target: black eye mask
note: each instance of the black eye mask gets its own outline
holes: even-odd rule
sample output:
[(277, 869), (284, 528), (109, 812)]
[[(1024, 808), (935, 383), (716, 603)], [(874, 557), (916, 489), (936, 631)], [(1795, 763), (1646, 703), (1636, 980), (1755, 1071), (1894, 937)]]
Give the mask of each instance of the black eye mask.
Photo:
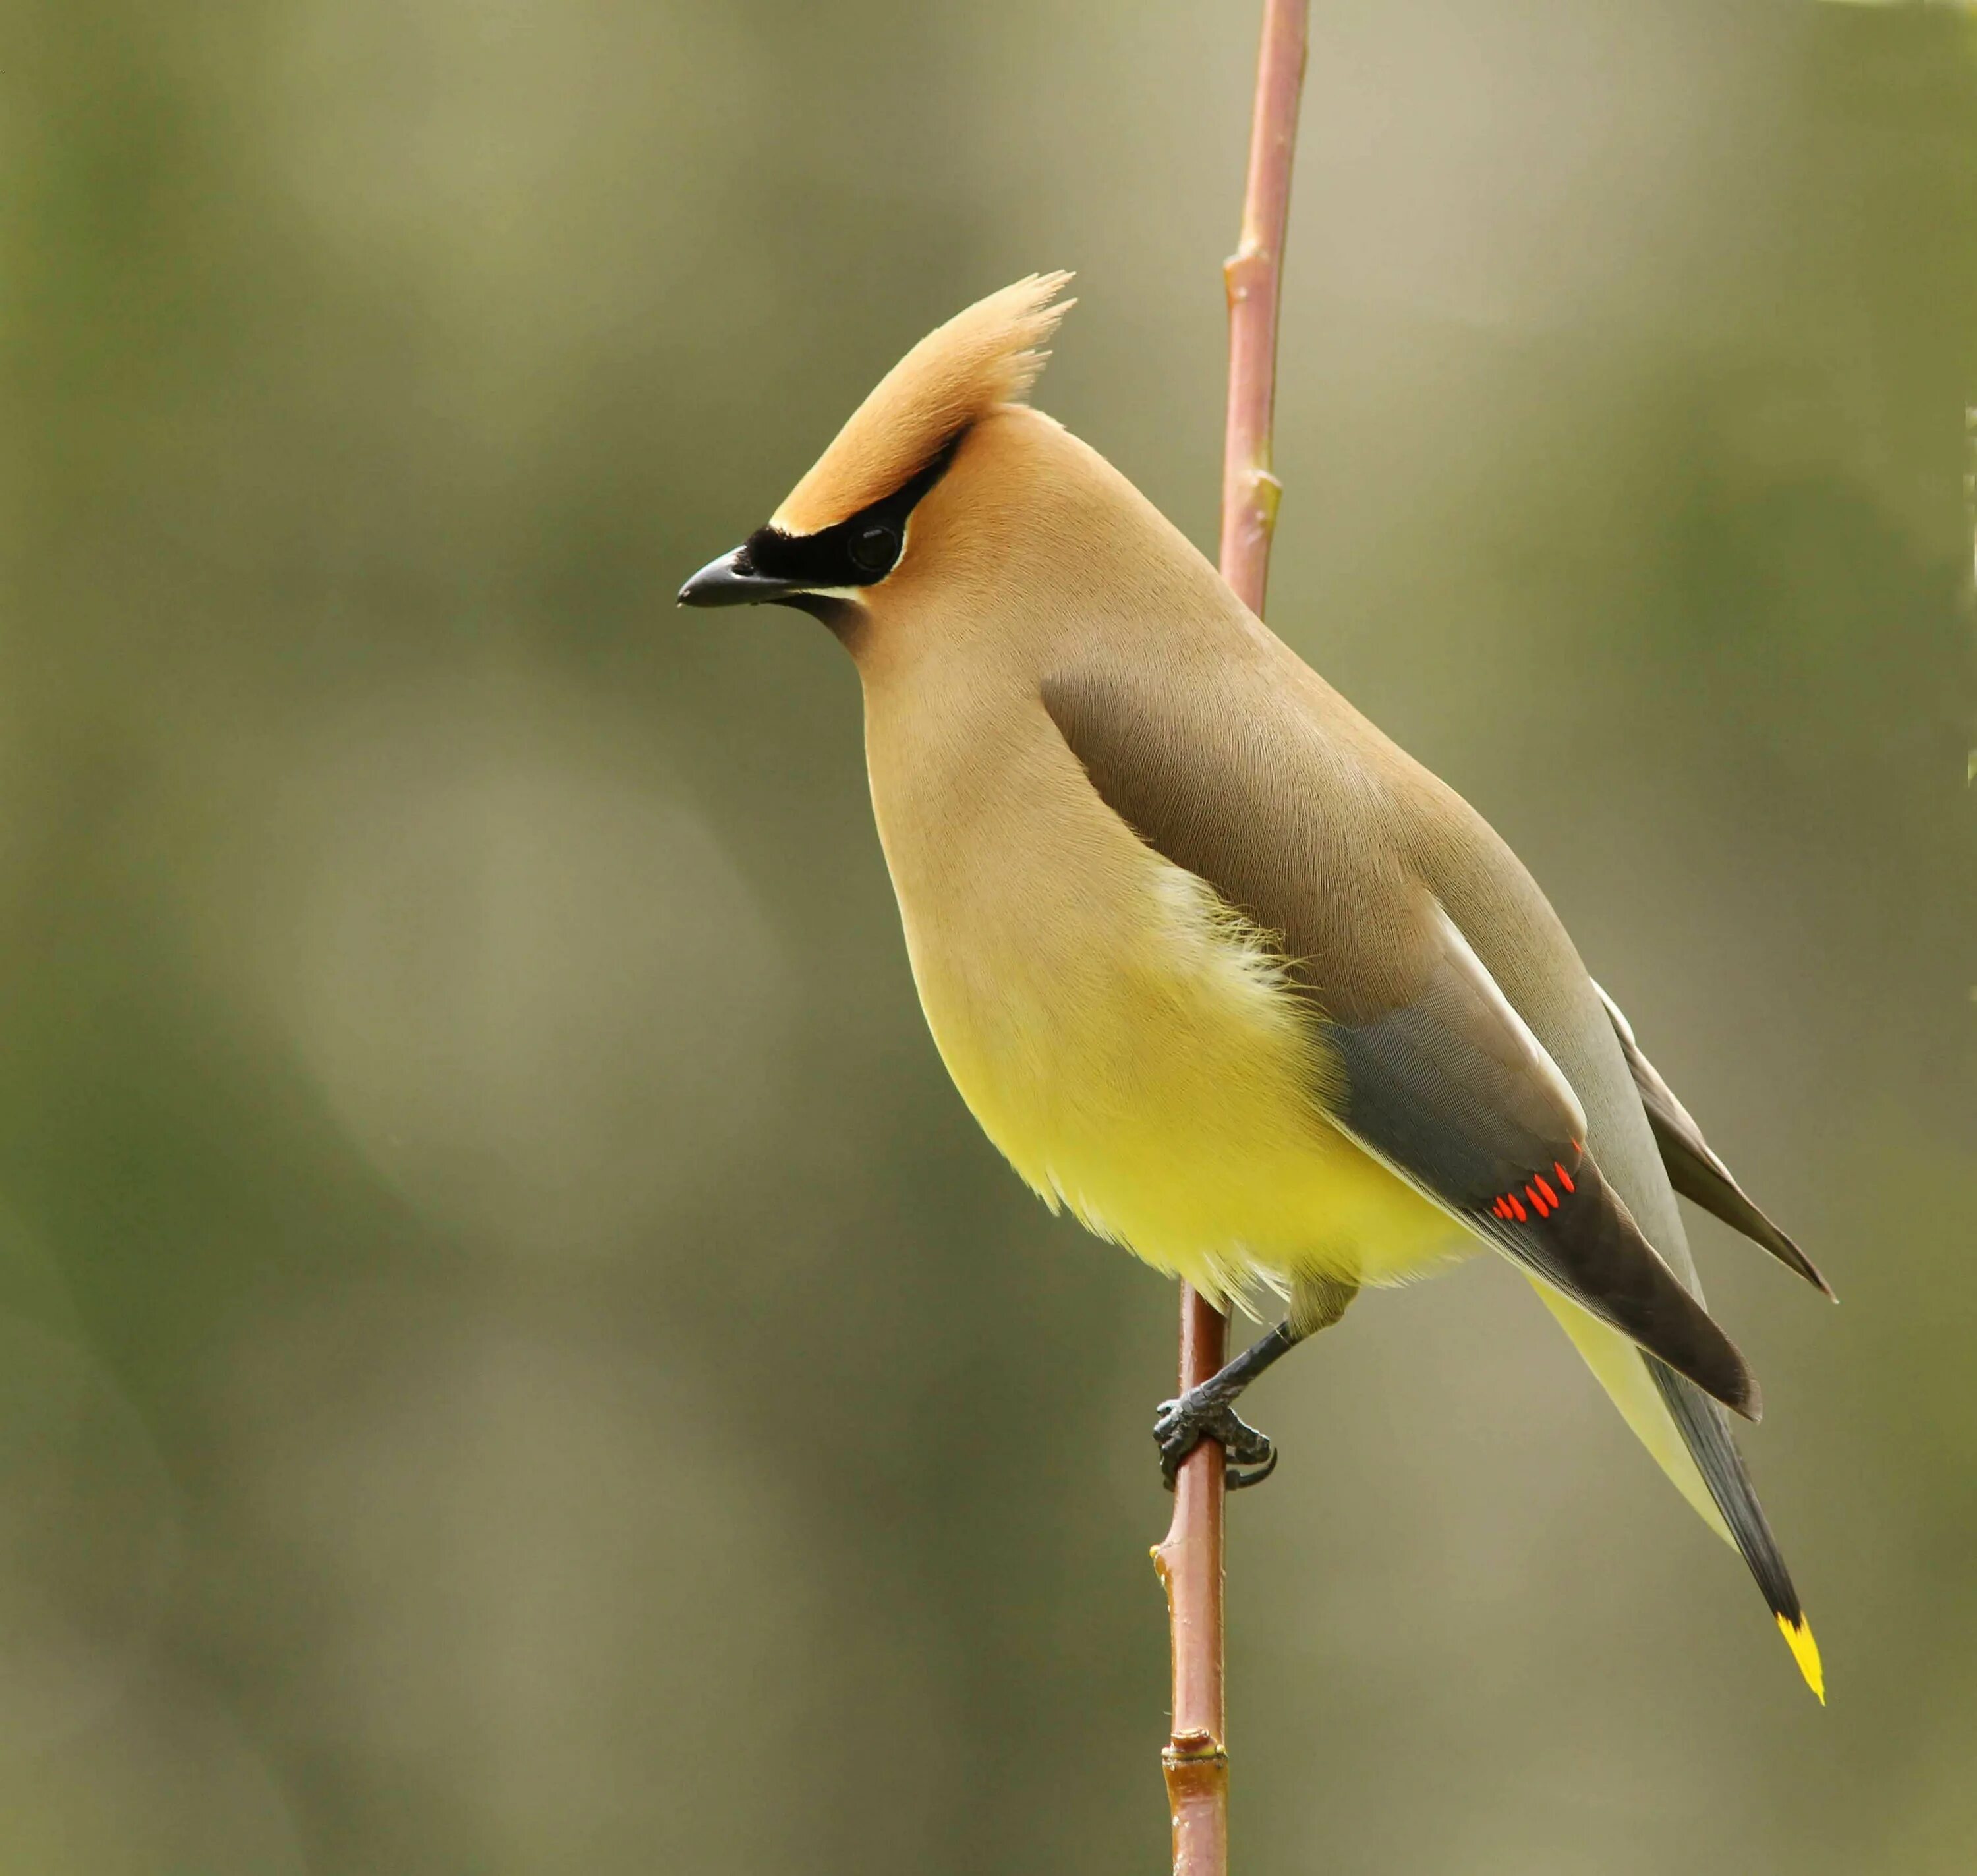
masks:
[(751, 534), (736, 559), (737, 572), (785, 581), (804, 590), (871, 585), (884, 579), (896, 566), (903, 548), (907, 520), (916, 506), (944, 475), (966, 433), (959, 432), (922, 470), (900, 490), (842, 522), (810, 536), (790, 536), (768, 526)]

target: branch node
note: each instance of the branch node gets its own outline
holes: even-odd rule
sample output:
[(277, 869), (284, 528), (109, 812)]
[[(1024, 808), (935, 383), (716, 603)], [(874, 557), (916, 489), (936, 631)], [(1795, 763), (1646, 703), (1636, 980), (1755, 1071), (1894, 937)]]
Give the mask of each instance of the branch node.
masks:
[(1227, 1766), (1229, 1758), (1222, 1742), (1210, 1733), (1197, 1730), (1175, 1735), (1162, 1754), (1163, 1765), (1175, 1769), (1189, 1766), (1214, 1765)]

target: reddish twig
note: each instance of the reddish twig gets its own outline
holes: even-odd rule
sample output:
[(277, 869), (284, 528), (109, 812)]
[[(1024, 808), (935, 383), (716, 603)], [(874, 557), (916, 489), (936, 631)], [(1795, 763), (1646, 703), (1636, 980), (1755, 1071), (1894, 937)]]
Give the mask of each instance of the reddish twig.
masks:
[[(1305, 58), (1308, 0), (1266, 0), (1239, 246), (1224, 267), (1230, 320), (1230, 359), (1220, 556), (1223, 574), (1244, 602), (1261, 614), (1280, 486), (1271, 470), (1272, 427), (1282, 262), (1299, 102)], [(1173, 1647), (1172, 1733), (1162, 1757), (1172, 1818), (1174, 1876), (1226, 1876), (1228, 1762), (1225, 1739), (1223, 1585), (1224, 1452), (1218, 1445), (1205, 1442), (1180, 1469), (1171, 1528), (1153, 1557), (1168, 1596)], [(1180, 1383), (1183, 1391), (1209, 1378), (1226, 1359), (1227, 1320), (1195, 1291), (1181, 1286)]]
[(1282, 257), (1298, 112), (1306, 48), (1307, 0), (1266, 0), (1240, 240), (1224, 269), (1230, 318), (1229, 388), (1226, 436), (1220, 561), (1224, 576), (1246, 603), (1262, 614), (1269, 556), (1281, 487), (1271, 470), (1272, 420)]

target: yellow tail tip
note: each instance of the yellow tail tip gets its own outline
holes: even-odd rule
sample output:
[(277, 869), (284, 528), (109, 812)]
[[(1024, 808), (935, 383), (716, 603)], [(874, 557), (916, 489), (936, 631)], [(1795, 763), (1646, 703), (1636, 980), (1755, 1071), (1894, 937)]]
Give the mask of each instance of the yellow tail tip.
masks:
[(1825, 1703), (1823, 1667), (1819, 1650), (1807, 1621), (1801, 1614), (1795, 1624), (1781, 1614), (1776, 1617), (1779, 1627), (1808, 1686), (1824, 1706)]

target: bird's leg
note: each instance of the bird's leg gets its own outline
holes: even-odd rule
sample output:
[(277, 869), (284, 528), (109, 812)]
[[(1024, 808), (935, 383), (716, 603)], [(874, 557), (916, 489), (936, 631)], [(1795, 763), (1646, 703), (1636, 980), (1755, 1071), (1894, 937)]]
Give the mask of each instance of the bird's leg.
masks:
[(1221, 1444), (1227, 1457), (1226, 1484), (1232, 1490), (1259, 1483), (1275, 1469), (1277, 1451), (1269, 1436), (1239, 1419), (1232, 1404), (1256, 1377), (1309, 1336), (1337, 1321), (1357, 1291), (1358, 1284), (1329, 1278), (1299, 1279), (1286, 1320), (1263, 1335), (1206, 1381), (1160, 1406), (1153, 1433), (1160, 1449), (1163, 1484), (1173, 1490), (1179, 1466), (1204, 1438)]
[(1302, 1340), (1288, 1319), (1259, 1338), (1210, 1378), (1176, 1399), (1160, 1403), (1153, 1433), (1160, 1449), (1163, 1483), (1172, 1491), (1180, 1464), (1205, 1437), (1220, 1443), (1229, 1461), (1225, 1475), (1230, 1490), (1259, 1482), (1274, 1469), (1277, 1455), (1269, 1437), (1239, 1419), (1231, 1404), (1258, 1375)]

